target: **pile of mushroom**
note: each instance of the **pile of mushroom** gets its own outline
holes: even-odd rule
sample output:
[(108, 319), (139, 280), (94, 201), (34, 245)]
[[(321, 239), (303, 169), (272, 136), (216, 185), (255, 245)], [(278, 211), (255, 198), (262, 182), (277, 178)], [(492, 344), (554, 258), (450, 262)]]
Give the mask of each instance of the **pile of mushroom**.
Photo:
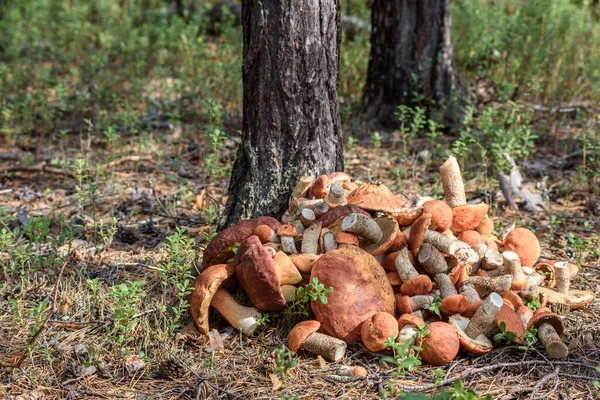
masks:
[[(311, 305), (315, 320), (301, 322), (289, 334), (289, 347), (293, 352), (301, 348), (332, 361), (343, 359), (347, 345), (361, 341), (372, 352), (384, 351), (389, 338), (404, 342), (417, 340), (416, 326), (427, 325), (428, 334), (421, 343), (423, 361), (433, 365), (443, 365), (453, 361), (460, 349), (473, 354), (489, 353), (493, 347), (490, 338), (504, 326), (516, 335), (516, 343), (523, 342), (526, 329), (537, 328), (539, 341), (551, 358), (565, 358), (569, 350), (561, 340), (564, 330), (561, 317), (552, 313), (546, 305), (559, 302), (569, 309), (583, 308), (594, 299), (594, 293), (570, 289), (570, 282), (577, 273), (577, 267), (567, 262), (547, 261), (538, 263), (540, 246), (535, 234), (524, 228), (516, 228), (494, 237), (494, 222), (487, 216), (488, 204), (468, 204), (458, 162), (452, 155), (440, 168), (444, 200), (423, 197), (408, 199), (397, 197), (383, 184), (359, 184), (343, 173), (301, 178), (291, 196), (289, 206), (281, 221), (268, 217), (245, 220), (219, 233), (205, 249), (201, 273), (194, 282), (195, 289), (190, 295), (191, 314), (200, 332), (207, 334), (211, 304), (233, 326), (249, 336), (254, 332), (263, 312), (280, 312), (293, 300), (295, 288), (316, 279), (327, 288), (333, 288), (326, 304), (316, 300)], [(240, 288), (254, 307), (241, 306), (230, 294)], [(523, 303), (535, 300), (542, 306), (535, 312)], [(437, 297), (441, 298), (438, 313), (432, 305)]]

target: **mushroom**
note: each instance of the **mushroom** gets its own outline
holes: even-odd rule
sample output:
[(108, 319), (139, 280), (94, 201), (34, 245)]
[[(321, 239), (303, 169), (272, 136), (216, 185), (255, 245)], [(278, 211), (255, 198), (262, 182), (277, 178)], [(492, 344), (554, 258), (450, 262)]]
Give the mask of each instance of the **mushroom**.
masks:
[(418, 335), (417, 331), (413, 328), (420, 326), (425, 326), (425, 323), (422, 318), (413, 314), (403, 314), (398, 320), (398, 326), (399, 332), (396, 338), (396, 342), (404, 344), (409, 340), (412, 347)]
[(270, 226), (265, 224), (261, 224), (254, 229), (254, 233), (259, 239), (263, 244), (271, 242), (272, 243), (276, 243), (280, 242), (279, 236), (277, 235), (275, 230), (270, 227)]
[(400, 290), (401, 293), (408, 296), (423, 295), (430, 293), (432, 286), (431, 279), (426, 275), (420, 275), (413, 266), (409, 258), (407, 249), (405, 248), (398, 252), (395, 262), (396, 271), (402, 283)]
[(455, 330), (448, 324), (444, 322), (434, 322), (428, 325), (429, 334), (425, 338), (421, 344), (422, 351), (420, 353), (422, 360), (431, 365), (441, 366), (450, 363), (456, 356), (460, 348), (460, 344), (458, 336)]
[(528, 275), (527, 280), (527, 284), (525, 288), (519, 292), (520, 296), (530, 301), (538, 297), (539, 293), (538, 286), (544, 282), (544, 277), (539, 273), (535, 271)]
[(493, 292), (486, 298), (470, 320), (465, 330), (466, 335), (471, 339), (475, 339), (480, 335), (489, 331), (493, 323), (494, 319), (499, 312), (504, 303), (503, 303), (502, 299), (498, 293)]
[(571, 310), (583, 308), (595, 299), (594, 293), (587, 291), (574, 289), (570, 291), (570, 272), (567, 262), (559, 262), (554, 265), (556, 285), (556, 289), (541, 287), (537, 288), (541, 294), (547, 296), (548, 303), (558, 303), (563, 304)]
[(493, 249), (488, 249), (484, 254), (481, 263), (481, 268), (486, 271), (498, 270), (504, 272), (504, 260), (501, 254), (497, 250)]
[(288, 210), (290, 215), (294, 215), (300, 203), (300, 199), (306, 196), (311, 186), (315, 180), (315, 178), (311, 176), (302, 176), (298, 181), (290, 197), (289, 202), (289, 208)]
[(379, 241), (375, 242), (370, 241), (366, 238), (361, 241), (361, 248), (374, 256), (380, 255), (386, 252), (394, 242), (399, 231), (398, 222), (394, 219), (387, 216), (383, 216), (374, 219), (375, 222), (379, 227), (382, 232), (382, 235)]
[(333, 209), (334, 208), (345, 204), (345, 200), (344, 196), (345, 194), (344, 190), (342, 186), (338, 184), (332, 184), (327, 196), (324, 198), (324, 202), (328, 205), (329, 209)]
[(321, 216), (317, 221), (322, 223), (322, 227), (326, 227), (330, 229), (334, 233), (341, 231), (341, 223), (345, 217), (351, 214), (362, 214), (370, 217), (370, 214), (358, 207), (354, 205), (350, 205), (345, 205), (336, 207), (330, 210)]
[(360, 329), (362, 322), (380, 310), (394, 315), (395, 307), (393, 290), (383, 268), (372, 255), (355, 246), (342, 246), (337, 249), (330, 251), (323, 255), (314, 263), (311, 274), (311, 280), (316, 277), (325, 287), (333, 287), (334, 291), (328, 295), (327, 304), (317, 301), (311, 303), (312, 310), (317, 320), (321, 322), (321, 332), (341, 339), (350, 344), (360, 340), (361, 334)]
[(480, 233), (475, 230), (468, 230), (464, 231), (459, 234), (457, 239), (468, 244), (468, 245), (473, 247), (474, 246), (481, 244), (483, 241), (482, 237), (481, 237)]
[(235, 328), (241, 331), (246, 335), (252, 335), (255, 330), (258, 326), (258, 322), (262, 316), (259, 310), (253, 307), (248, 307), (238, 304), (230, 293), (219, 287), (233, 274), (234, 268), (223, 264), (217, 264), (206, 268), (192, 283), (193, 290), (188, 296), (188, 300), (190, 307), (190, 313), (198, 329), (202, 334), (207, 335), (209, 331), (209, 309), (211, 305)]
[(311, 224), (315, 222), (317, 218), (314, 212), (314, 211), (309, 208), (303, 208), (301, 212), (300, 217), (302, 225), (306, 228), (308, 228)]
[(462, 313), (466, 311), (469, 305), (469, 302), (466, 296), (457, 293), (456, 289), (449, 276), (443, 273), (435, 275), (435, 280), (440, 290), (440, 296), (442, 300), (439, 310), (445, 316), (449, 316)]
[(418, 255), (423, 242), (425, 234), (431, 222), (431, 216), (428, 214), (423, 214), (411, 225), (410, 230), (410, 234), (408, 238), (408, 244), (414, 256)]
[(518, 291), (525, 289), (527, 285), (528, 280), (527, 276), (523, 273), (521, 265), (520, 258), (518, 254), (512, 251), (507, 251), (502, 252), (502, 256), (504, 261), (504, 266), (507, 273), (512, 275), (513, 279), (511, 286), (511, 290)]
[(485, 298), (493, 292), (495, 292), (501, 295), (509, 291), (512, 284), (512, 275), (504, 275), (497, 277), (491, 277), (471, 276), (464, 280), (462, 285), (469, 285), (473, 286), (480, 296), (480, 297)]
[(335, 233), (335, 237), (334, 235), (335, 240), (338, 245), (347, 245), (356, 246), (358, 247), (360, 243), (358, 237), (354, 234), (353, 233), (340, 231), (340, 232)]
[(282, 224), (277, 230), (277, 234), (280, 238), (281, 244), (284, 252), (288, 254), (298, 254), (298, 251), (296, 247), (294, 239), (297, 234), (297, 230), (290, 224)]
[(302, 239), (301, 254), (317, 254), (319, 250), (319, 240), (322, 227), (322, 222), (315, 222), (307, 228), (304, 232)]
[(568, 347), (563, 342), (561, 338), (565, 332), (563, 321), (558, 315), (551, 312), (544, 312), (533, 315), (528, 324), (528, 329), (537, 328), (537, 335), (541, 343), (545, 348), (550, 358), (559, 359), (566, 358), (568, 354)]
[(431, 216), (431, 220), (430, 229), (440, 232), (445, 231), (449, 229), (451, 225), (453, 216), (452, 210), (444, 201), (440, 200), (432, 200), (423, 203), (423, 214), (427, 214)]
[(356, 377), (363, 377), (367, 376), (367, 371), (364, 367), (360, 366), (349, 366), (343, 365), (338, 367), (335, 371), (335, 375), (339, 376)]
[(282, 251), (278, 251), (273, 258), (273, 262), (275, 265), (275, 271), (278, 278), (280, 286), (287, 285), (295, 285), (302, 281), (302, 277), (299, 271), (288, 255)]
[(494, 319), (494, 324), (487, 333), (488, 337), (501, 331), (501, 324), (505, 324), (505, 332), (511, 332), (516, 335), (514, 342), (518, 344), (523, 342), (525, 331), (525, 327), (519, 315), (512, 306), (508, 306), (507, 304), (503, 304), (498, 313)]
[(320, 256), (315, 254), (297, 254), (293, 255), (288, 256), (292, 262), (296, 267), (300, 273), (305, 274), (310, 274), (312, 267), (314, 263)]
[[(558, 263), (562, 261), (559, 260), (548, 260), (550, 261), (541, 262), (534, 265), (533, 269), (540, 272), (544, 274), (544, 286), (552, 288), (556, 287), (555, 271), (554, 266)], [(571, 263), (567, 263), (570, 273), (571, 279), (575, 277), (580, 269), (575, 264)]]
[(384, 344), (389, 340), (395, 340), (398, 334), (398, 322), (392, 314), (385, 312), (377, 312), (363, 322), (361, 329), (361, 338), (364, 345), (372, 352), (380, 352), (388, 347)]
[(420, 248), (418, 255), (418, 261), (420, 266), (428, 273), (434, 275), (441, 273), (445, 273), (448, 269), (448, 265), (445, 260), (442, 254), (434, 247), (428, 243), (424, 243)]
[(504, 241), (504, 251), (512, 251), (518, 254), (522, 265), (532, 267), (539, 258), (541, 249), (537, 238), (530, 230), (523, 228), (516, 228), (507, 235)]
[(319, 218), (330, 210), (330, 209), (327, 203), (323, 202), (321, 202), (317, 204), (317, 206), (313, 209), (313, 213), (314, 211), (316, 217)]
[(524, 327), (527, 327), (529, 322), (533, 316), (534, 314), (530, 307), (523, 305), (519, 307), (518, 307), (516, 311), (523, 324)]
[(394, 240), (388, 250), (388, 251), (393, 252), (399, 251), (400, 250), (406, 247), (408, 243), (408, 239), (407, 237), (402, 231), (398, 230), (394, 239)]
[(454, 328), (458, 336), (461, 347), (472, 354), (479, 355), (489, 353), (493, 348), (493, 343), (483, 334), (478, 335), (476, 338), (472, 338), (467, 335), (465, 331), (470, 321), (468, 318), (460, 315), (453, 315), (448, 319), (448, 323)]
[(378, 242), (382, 239), (383, 233), (379, 226), (370, 216), (366, 216), (362, 214), (351, 214), (343, 219), (341, 227), (344, 232), (354, 233), (359, 236), (362, 237), (371, 242)]
[(408, 201), (397, 198), (384, 184), (362, 184), (349, 195), (346, 199), (347, 204), (355, 205), (367, 211), (373, 212), (377, 211), (392, 215), (393, 214), (400, 211)]
[(494, 229), (494, 223), (492, 219), (490, 218), (484, 218), (480, 223), (475, 230), (480, 233), (480, 235), (488, 237), (493, 233)]
[(410, 297), (405, 295), (398, 295), (396, 298), (396, 305), (398, 312), (401, 314), (399, 315), (412, 313), (412, 312), (424, 309), (426, 305), (431, 305), (433, 301), (434, 297), (427, 295), (418, 295)]
[(297, 287), (293, 285), (286, 284), (281, 286), (280, 289), (285, 300), (287, 304), (291, 302), (295, 299), (295, 295)]
[(454, 238), (449, 237), (441, 233), (430, 230), (426, 230), (423, 240), (424, 243), (428, 243), (430, 244), (439, 251), (443, 253), (453, 255), (458, 248), (458, 241)]
[(311, 320), (299, 322), (290, 332), (288, 336), (288, 347), (292, 353), (296, 353), (301, 348), (312, 354), (319, 355), (328, 360), (336, 362), (342, 359), (346, 352), (347, 346), (345, 342), (331, 336), (317, 332), (321, 325), (319, 321)]
[(319, 242), (319, 248), (321, 253), (325, 253), (331, 250), (336, 249), (338, 245), (335, 239), (335, 235), (327, 228), (323, 228), (320, 235)]

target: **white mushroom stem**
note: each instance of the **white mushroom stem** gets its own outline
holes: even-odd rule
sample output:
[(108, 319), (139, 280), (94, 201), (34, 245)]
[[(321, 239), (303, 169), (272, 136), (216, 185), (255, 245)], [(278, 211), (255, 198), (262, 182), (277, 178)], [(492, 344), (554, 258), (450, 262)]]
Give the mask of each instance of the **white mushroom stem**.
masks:
[(433, 303), (433, 298), (432, 296), (424, 295), (417, 295), (410, 297), (410, 298), (412, 310), (416, 311), (419, 310), (423, 310), (425, 306), (425, 305), (429, 305)]
[[(504, 251), (502, 254), (505, 269), (507, 274), (511, 274), (513, 277), (513, 282), (522, 282), (523, 285), (527, 279), (526, 275), (523, 272), (519, 255), (517, 253), (510, 251)], [(520, 289), (524, 286), (522, 286), (517, 289)], [(512, 289), (516, 289), (513, 286)]]
[(417, 332), (411, 324), (408, 324), (403, 326), (400, 330), (398, 335), (396, 338), (396, 342), (399, 343), (403, 344), (410, 340), (409, 345), (412, 346), (415, 342), (417, 336)]
[[(467, 264), (471, 266), (479, 262), (480, 258), (476, 252), (472, 248), (467, 246), (468, 247), (460, 247), (455, 251), (454, 256), (463, 264)], [(463, 242), (458, 241), (458, 245), (459, 244)]]
[(337, 248), (337, 243), (335, 240), (335, 235), (330, 231), (328, 231), (323, 234), (323, 252), (329, 252), (327, 251), (333, 250)]
[(338, 184), (332, 184), (326, 199), (326, 202), (330, 208), (334, 208), (336, 206), (344, 204), (344, 198), (345, 194), (344, 190), (342, 186)]
[(550, 357), (551, 358), (565, 358), (568, 354), (568, 347), (565, 345), (553, 326), (548, 323), (544, 323), (538, 326), (538, 337), (542, 345), (546, 350)]
[(303, 210), (306, 209), (314, 210), (322, 204), (323, 204), (323, 200), (321, 199), (314, 199), (312, 200), (306, 200), (304, 201), (299, 205), (295, 215), (300, 216)]
[(310, 176), (302, 176), (298, 181), (290, 197), (289, 204), (289, 209), (291, 216), (295, 213), (298, 207), (300, 198), (305, 197), (307, 193), (315, 179), (314, 177)]
[(481, 298), (473, 286), (462, 284), (460, 290), (460, 294), (464, 295), (467, 299), (470, 305), (476, 302), (481, 300)]
[(368, 215), (354, 213), (347, 216), (343, 219), (341, 227), (343, 231), (353, 233), (366, 239), (371, 242), (378, 243), (384, 234), (378, 224)]
[(568, 267), (568, 262), (559, 262), (554, 265), (555, 271), (556, 288), (558, 293), (564, 294), (568, 294), (570, 286), (570, 271)]
[(441, 273), (445, 273), (448, 269), (448, 265), (445, 260), (442, 254), (434, 247), (430, 243), (426, 243), (421, 246), (418, 255), (418, 261), (421, 266), (424, 270), (430, 274), (435, 275)]
[(503, 263), (504, 261), (502, 256), (497, 250), (493, 249), (488, 249), (485, 253), (482, 260), (481, 268), (487, 271), (489, 271), (503, 268)]
[(534, 298), (538, 298), (538, 286), (544, 282), (544, 277), (536, 271), (528, 275), (528, 280), (527, 285), (525, 289), (519, 292), (520, 296), (530, 301)]
[(445, 163), (440, 168), (440, 172), (444, 194), (445, 202), (451, 207), (461, 206), (466, 204), (466, 197), (462, 177), (458, 163), (455, 157), (451, 155)]
[(431, 230), (427, 230), (424, 236), (423, 242), (431, 244), (434, 247), (440, 252), (448, 254), (453, 255), (458, 248), (457, 240), (444, 235), (436, 231)]
[(502, 298), (496, 293), (491, 293), (488, 297), (477, 310), (469, 322), (464, 332), (472, 339), (476, 339), (481, 334), (488, 331), (494, 322), (495, 317), (499, 312), (503, 304)]
[(253, 307), (246, 307), (236, 302), (236, 301), (230, 293), (223, 289), (218, 289), (214, 295), (211, 304), (235, 329), (239, 330), (246, 335), (252, 335), (258, 326), (258, 322), (262, 316), (261, 312), (257, 309)]
[(395, 260), (395, 264), (396, 270), (402, 283), (404, 283), (413, 278), (419, 275), (418, 273), (410, 261), (407, 248), (406, 247), (400, 250)]
[(293, 236), (280, 236), (281, 244), (283, 251), (288, 254), (298, 254), (298, 250), (297, 250)]
[(484, 257), (486, 252), (489, 248), (487, 244), (486, 243), (482, 243), (472, 247), (473, 251), (476, 253), (479, 258), (478, 262), (472, 264), (472, 267), (471, 274), (475, 274), (479, 269), (481, 266)]
[(490, 293), (495, 292), (502, 295), (510, 290), (512, 283), (512, 275), (501, 275), (503, 276), (496, 277), (490, 278), (492, 277), (471, 276), (465, 279), (463, 282), (464, 285), (469, 285), (473, 286), (476, 291), (482, 298), (486, 298)]
[(301, 213), (301, 219), (302, 225), (306, 228), (310, 226), (311, 224), (315, 222), (316, 218), (314, 211), (309, 208), (304, 208)]
[(305, 230), (303, 235), (301, 253), (304, 254), (317, 254), (319, 249), (319, 241), (322, 225), (321, 221), (313, 224)]
[(318, 218), (329, 211), (329, 205), (324, 202), (322, 202), (318, 204), (313, 210), (317, 218)]
[(440, 290), (440, 297), (443, 299), (450, 296), (458, 294), (456, 289), (449, 276), (444, 273), (439, 273), (441, 274), (436, 274), (434, 278)]
[(347, 346), (345, 342), (341, 340), (325, 334), (314, 332), (304, 342), (301, 347), (311, 354), (320, 355), (327, 360), (336, 362), (342, 359), (345, 354)]
[(522, 321), (525, 328), (527, 328), (529, 323), (529, 322), (533, 316), (533, 312), (530, 308), (526, 306), (521, 306), (517, 311), (517, 313)]

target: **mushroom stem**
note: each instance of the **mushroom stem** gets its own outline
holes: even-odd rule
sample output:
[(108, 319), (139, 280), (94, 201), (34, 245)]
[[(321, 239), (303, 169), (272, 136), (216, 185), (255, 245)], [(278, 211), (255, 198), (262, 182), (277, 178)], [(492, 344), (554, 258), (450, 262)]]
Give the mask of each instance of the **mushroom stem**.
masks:
[(477, 310), (469, 322), (464, 332), (472, 339), (476, 339), (481, 334), (488, 331), (489, 327), (493, 324), (496, 316), (499, 312), (503, 304), (502, 298), (495, 292), (489, 295), (488, 297)]
[(402, 282), (406, 282), (410, 279), (415, 277), (419, 275), (418, 273), (410, 261), (407, 248), (406, 247), (400, 250), (395, 260), (395, 264), (396, 270)]
[(427, 272), (433, 275), (447, 272), (448, 266), (442, 254), (434, 247), (430, 243), (426, 243), (421, 246), (418, 255), (418, 261), (422, 268)]
[(511, 290), (519, 291), (525, 288), (527, 284), (527, 276), (523, 273), (519, 255), (517, 253), (510, 251), (504, 251), (502, 254), (503, 259), (505, 268), (507, 273), (513, 275), (513, 282), (511, 286)]
[(280, 239), (282, 248), (285, 253), (290, 254), (298, 254), (298, 250), (297, 250), (293, 236), (281, 236)]
[(424, 243), (429, 243), (439, 251), (447, 254), (454, 255), (454, 253), (458, 248), (458, 244), (456, 238), (451, 238), (440, 233), (436, 231), (430, 230), (426, 230), (423, 240)]
[(343, 231), (354, 233), (359, 236), (363, 237), (369, 241), (377, 243), (381, 240), (383, 233), (379, 226), (370, 216), (362, 214), (353, 213), (347, 216), (343, 219), (341, 227)]
[(319, 240), (322, 226), (322, 222), (318, 222), (313, 224), (305, 230), (303, 235), (301, 253), (304, 254), (317, 254), (319, 249)]
[(434, 278), (440, 290), (440, 297), (443, 299), (447, 297), (452, 296), (458, 294), (456, 289), (450, 278), (447, 274), (441, 273), (434, 276)]
[(313, 209), (313, 213), (314, 211), (316, 217), (318, 218), (329, 211), (330, 207), (325, 202), (321, 202)]
[(501, 254), (497, 250), (493, 249), (488, 249), (485, 253), (482, 261), (481, 268), (487, 271), (495, 270), (503, 267), (503, 258)]
[(530, 274), (529, 273), (526, 287), (518, 293), (520, 296), (530, 301), (538, 296), (538, 286), (544, 282), (544, 277), (537, 272), (534, 272)]
[(335, 372), (335, 375), (341, 376), (356, 377), (362, 377), (367, 375), (367, 371), (364, 367), (360, 366), (347, 366), (343, 365), (343, 366), (338, 367)]
[(297, 286), (286, 284), (288, 285), (282, 285), (280, 288), (283, 296), (287, 304), (293, 301), (295, 297), (296, 287)]
[(466, 197), (462, 178), (459, 165), (455, 157), (451, 155), (445, 163), (440, 168), (440, 172), (444, 194), (445, 202), (451, 207), (466, 205)]
[(421, 310), (425, 308), (423, 306), (432, 304), (433, 298), (433, 297), (426, 295), (416, 295), (418, 296), (413, 296), (410, 298), (413, 311)]
[(325, 334), (314, 332), (304, 342), (302, 346), (306, 351), (312, 354), (319, 355), (330, 361), (339, 361), (344, 357), (347, 346), (345, 342), (341, 340)]
[(568, 348), (563, 342), (553, 326), (548, 323), (542, 323), (538, 328), (538, 337), (540, 340), (541, 344), (545, 347), (548, 354), (551, 358), (559, 359), (566, 358), (568, 354)]
[(248, 307), (238, 304), (230, 293), (223, 289), (218, 289), (212, 299), (211, 305), (235, 328), (239, 330), (246, 335), (252, 335), (258, 326), (258, 321), (261, 319), (262, 315), (259, 310), (253, 307)]
[(316, 216), (314, 212), (314, 211), (309, 208), (303, 208), (301, 214), (301, 219), (302, 225), (306, 228), (308, 228), (312, 223), (316, 221)]
[(478, 256), (480, 260), (472, 265), (471, 274), (474, 274), (478, 271), (482, 264), (485, 254), (489, 248), (489, 247), (486, 243), (482, 243), (472, 247), (472, 248)]
[(396, 338), (396, 342), (399, 343), (403, 344), (407, 342), (408, 341), (410, 341), (410, 346), (412, 346), (415, 342), (417, 336), (417, 332), (412, 325), (408, 324), (401, 328), (397, 337)]
[(344, 205), (344, 197), (345, 193), (343, 187), (338, 184), (333, 184), (330, 188), (329, 192), (325, 200), (326, 204), (328, 205), (330, 209), (335, 207), (339, 205)]
[(570, 286), (570, 271), (568, 267), (568, 262), (559, 262), (554, 265), (555, 270), (556, 288), (557, 292), (563, 294), (568, 294)]
[(487, 297), (490, 293), (495, 292), (501, 295), (509, 291), (512, 283), (512, 275), (503, 275), (496, 277), (491, 277), (471, 276), (467, 278), (463, 281), (463, 284), (473, 286), (479, 295), (483, 298)]
[(460, 294), (463, 294), (467, 299), (470, 305), (476, 302), (481, 300), (480, 296), (479, 295), (473, 286), (467, 285), (461, 285), (460, 292)]
[(332, 231), (328, 231), (323, 234), (322, 242), (323, 250), (324, 254), (325, 253), (331, 250), (333, 250), (337, 248), (337, 243), (335, 240), (335, 236)]
[(307, 193), (315, 179), (314, 177), (310, 176), (302, 176), (298, 181), (290, 197), (289, 206), (290, 215), (293, 215), (296, 211), (300, 202), (299, 201), (300, 198), (305, 197)]

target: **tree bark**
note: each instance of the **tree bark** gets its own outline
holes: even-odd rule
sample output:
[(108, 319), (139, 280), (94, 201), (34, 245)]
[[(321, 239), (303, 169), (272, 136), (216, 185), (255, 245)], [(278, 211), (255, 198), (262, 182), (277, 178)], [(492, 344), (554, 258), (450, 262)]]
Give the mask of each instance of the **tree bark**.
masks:
[(362, 113), (366, 119), (375, 122), (377, 126), (396, 128), (399, 120), (393, 115), (398, 105), (415, 105), (443, 107), (451, 105), (451, 95), (460, 88), (453, 60), (453, 50), (450, 39), (451, 20), (451, 0), (374, 0), (372, 8), (372, 24), (371, 49), (365, 90), (362, 103)]
[(288, 199), (297, 180), (304, 175), (317, 175), (343, 170), (343, 143), (337, 96), (339, 45), (341, 37), (340, 8), (339, 0), (243, 0), (242, 16), (244, 41), (243, 58), (243, 125), (242, 138), (232, 172), (226, 208), (219, 225), (221, 229), (242, 219), (262, 215), (281, 216), (288, 206)]

